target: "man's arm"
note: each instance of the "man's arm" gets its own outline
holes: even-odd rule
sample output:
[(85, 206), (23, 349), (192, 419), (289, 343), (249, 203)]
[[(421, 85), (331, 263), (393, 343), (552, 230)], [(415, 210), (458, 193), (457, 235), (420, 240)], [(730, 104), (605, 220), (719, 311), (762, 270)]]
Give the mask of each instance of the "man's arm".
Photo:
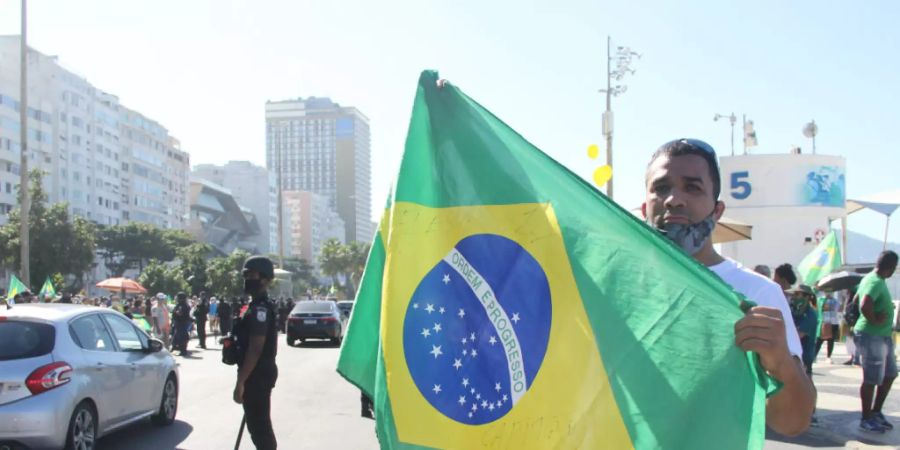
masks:
[(761, 365), (768, 373), (783, 384), (782, 389), (767, 400), (766, 415), (766, 423), (778, 433), (789, 436), (798, 435), (807, 429), (815, 407), (816, 393), (811, 381), (806, 375), (801, 361), (789, 353), (784, 321), (781, 311), (776, 308), (758, 306), (750, 309), (744, 317), (735, 324), (735, 342), (741, 349), (758, 353)]
[(862, 295), (860, 306), (860, 312), (866, 319), (870, 323), (874, 325), (882, 325), (887, 318), (884, 311), (876, 313), (874, 309), (875, 300), (870, 295)]

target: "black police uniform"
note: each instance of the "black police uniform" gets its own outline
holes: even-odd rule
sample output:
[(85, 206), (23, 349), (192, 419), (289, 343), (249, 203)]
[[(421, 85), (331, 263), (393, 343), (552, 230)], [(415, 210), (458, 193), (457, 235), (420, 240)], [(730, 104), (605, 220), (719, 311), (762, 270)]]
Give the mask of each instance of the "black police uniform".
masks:
[(246, 419), (247, 428), (257, 449), (276, 449), (277, 445), (271, 421), (271, 393), (277, 379), (278, 373), (276, 364), (277, 342), (276, 310), (267, 295), (252, 300), (247, 310), (235, 326), (238, 341), (241, 348), (248, 349), (250, 336), (265, 336), (266, 338), (259, 360), (244, 385), (243, 407)]

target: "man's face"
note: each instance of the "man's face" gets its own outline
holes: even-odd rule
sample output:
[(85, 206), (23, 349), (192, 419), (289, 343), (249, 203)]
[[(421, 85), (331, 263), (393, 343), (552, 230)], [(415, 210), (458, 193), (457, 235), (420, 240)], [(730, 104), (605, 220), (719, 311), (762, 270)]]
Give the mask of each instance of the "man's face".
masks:
[(891, 267), (887, 267), (886, 269), (879, 271), (880, 275), (885, 279), (891, 278), (895, 271), (897, 266), (895, 265)]
[(701, 222), (711, 213), (715, 213), (714, 218), (717, 222), (724, 209), (724, 204), (715, 200), (713, 185), (708, 164), (702, 157), (695, 155), (684, 155), (672, 157), (663, 155), (654, 160), (648, 169), (646, 179), (646, 199), (642, 207), (642, 213), (656, 228), (668, 223), (693, 224)]

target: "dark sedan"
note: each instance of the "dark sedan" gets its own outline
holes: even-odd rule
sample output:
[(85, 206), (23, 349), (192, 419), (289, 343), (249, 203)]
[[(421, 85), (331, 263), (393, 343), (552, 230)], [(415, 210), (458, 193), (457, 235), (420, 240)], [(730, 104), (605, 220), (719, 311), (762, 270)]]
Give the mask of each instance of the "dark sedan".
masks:
[(326, 339), (340, 345), (343, 336), (344, 324), (344, 317), (334, 301), (301, 301), (296, 304), (289, 316), (286, 332), (286, 338), (288, 346), (293, 346), (297, 340), (303, 342), (307, 339)]

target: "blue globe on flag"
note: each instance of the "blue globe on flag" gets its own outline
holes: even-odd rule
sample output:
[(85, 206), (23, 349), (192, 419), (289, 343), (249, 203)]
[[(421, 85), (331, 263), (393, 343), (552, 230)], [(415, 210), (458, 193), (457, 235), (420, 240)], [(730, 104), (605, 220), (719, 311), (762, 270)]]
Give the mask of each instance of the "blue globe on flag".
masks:
[(506, 415), (528, 390), (537, 375), (547, 349), (552, 316), (552, 306), (547, 276), (535, 258), (513, 240), (494, 234), (480, 234), (464, 238), (421, 280), (408, 305), (404, 321), (403, 344), (407, 367), (418, 389), (431, 405), (447, 417), (462, 423), (474, 425), (489, 423)]

